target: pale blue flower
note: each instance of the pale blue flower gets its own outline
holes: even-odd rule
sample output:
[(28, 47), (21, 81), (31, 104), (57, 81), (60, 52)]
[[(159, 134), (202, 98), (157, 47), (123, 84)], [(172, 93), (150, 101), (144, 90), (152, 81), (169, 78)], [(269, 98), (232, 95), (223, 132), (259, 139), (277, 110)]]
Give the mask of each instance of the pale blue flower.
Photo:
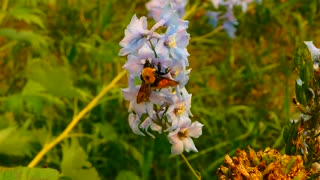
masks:
[(182, 61), (181, 64), (183, 66), (188, 66), (188, 62), (187, 57), (188, 59), (189, 54), (186, 48), (187, 45), (189, 44), (190, 34), (186, 32), (186, 28), (188, 27), (188, 22), (186, 21), (179, 21), (179, 23), (177, 24), (170, 24), (166, 32), (159, 41), (156, 45), (155, 49), (156, 51), (166, 55), (166, 59), (170, 57), (174, 59), (174, 61)]
[(211, 11), (207, 11), (206, 14), (209, 18), (209, 24), (213, 26), (214, 28), (217, 27), (217, 26), (219, 19), (220, 12)]
[(132, 87), (130, 87), (123, 89), (122, 88), (122, 93), (125, 100), (130, 101), (129, 110), (129, 112), (135, 112), (140, 118), (143, 114), (147, 113), (151, 116), (153, 113), (153, 106), (154, 104), (159, 105), (163, 104), (164, 100), (163, 94), (157, 91), (151, 91), (151, 94), (149, 98), (149, 101), (138, 104), (137, 105), (136, 99), (138, 92), (140, 88), (140, 85)]
[(175, 13), (176, 12), (180, 18), (185, 14), (185, 7), (187, 4), (187, 0), (152, 0), (147, 3), (146, 2), (146, 7), (149, 12), (149, 16), (153, 17), (155, 21), (160, 21), (162, 15), (164, 10), (163, 10), (165, 5), (170, 4)]
[[(236, 6), (241, 6), (242, 10), (243, 13), (247, 11), (248, 5), (249, 4), (255, 1), (253, 0), (211, 0), (212, 3), (215, 8), (222, 6), (226, 11), (223, 15), (221, 11), (217, 12), (213, 11), (209, 11), (205, 14), (209, 17), (209, 22), (213, 27), (217, 27), (219, 20), (223, 21), (222, 24), (229, 37), (234, 38), (235, 38), (236, 26), (238, 23), (233, 13), (235, 5)], [(256, 0), (257, 2), (261, 2), (260, 0)]]
[[(189, 54), (186, 47), (189, 43), (190, 36), (187, 32), (188, 22), (180, 18), (184, 12), (185, 0), (153, 0), (146, 5), (156, 22), (148, 31), (147, 22), (145, 17), (138, 18), (134, 15), (131, 20), (125, 31), (125, 36), (120, 43), (122, 48), (118, 55), (127, 55), (127, 62), (122, 67), (128, 71), (128, 88), (122, 89), (122, 93), (125, 100), (129, 101), (129, 115), (128, 120), (130, 127), (135, 134), (144, 135), (143, 131), (154, 138), (155, 137), (150, 130), (159, 132), (157, 133), (169, 132), (168, 137), (172, 146), (172, 154), (181, 154), (183, 150), (190, 151), (197, 151), (197, 150), (191, 138), (198, 138), (202, 133), (202, 124), (198, 122), (191, 123), (191, 94), (188, 93), (185, 87), (189, 79), (190, 70), (187, 70)], [(141, 79), (141, 75), (145, 67), (145, 63), (151, 63), (151, 68), (155, 68), (150, 74), (154, 73), (156, 81), (147, 84)], [(172, 86), (163, 88), (167, 79), (177, 81), (178, 85), (174, 87)], [(139, 92), (147, 96), (145, 101), (137, 103), (137, 96)], [(144, 92), (140, 90), (142, 84), (148, 89)], [(158, 30), (165, 27), (167, 31)]]
[(122, 56), (132, 53), (141, 47), (145, 43), (147, 35), (149, 34), (149, 30), (147, 28), (147, 20), (144, 16), (139, 19), (134, 15), (131, 20), (125, 31), (125, 36), (121, 42), (120, 41), (120, 45), (122, 48), (119, 53), (120, 56)]
[(166, 113), (166, 117), (168, 118), (168, 122), (172, 123), (171, 127), (170, 127), (165, 131), (171, 131), (177, 128), (181, 122), (187, 121), (186, 120), (187, 118), (189, 122), (190, 120), (189, 116), (192, 116), (190, 109), (191, 107), (191, 94), (188, 94), (185, 88), (184, 88), (181, 90), (177, 89), (177, 95), (168, 100), (171, 101), (170, 105)]
[(223, 28), (225, 29), (227, 33), (230, 38), (235, 38), (235, 35), (236, 29), (233, 23), (229, 21), (225, 21), (223, 24)]

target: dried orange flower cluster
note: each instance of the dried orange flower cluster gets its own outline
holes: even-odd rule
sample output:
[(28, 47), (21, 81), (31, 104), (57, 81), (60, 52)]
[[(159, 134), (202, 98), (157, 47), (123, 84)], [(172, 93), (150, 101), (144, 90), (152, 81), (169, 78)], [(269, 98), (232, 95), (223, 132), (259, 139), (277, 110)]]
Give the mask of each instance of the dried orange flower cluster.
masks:
[(232, 158), (227, 154), (224, 161), (225, 165), (221, 165), (217, 171), (219, 179), (224, 180), (234, 179), (237, 180), (266, 180), (275, 180), (306, 179), (311, 175), (312, 171), (307, 171), (304, 166), (302, 157), (298, 155), (297, 156), (281, 155), (278, 151), (273, 149), (267, 148), (263, 151), (256, 152), (249, 147), (249, 152), (247, 153), (246, 151), (238, 149), (236, 153), (238, 155)]

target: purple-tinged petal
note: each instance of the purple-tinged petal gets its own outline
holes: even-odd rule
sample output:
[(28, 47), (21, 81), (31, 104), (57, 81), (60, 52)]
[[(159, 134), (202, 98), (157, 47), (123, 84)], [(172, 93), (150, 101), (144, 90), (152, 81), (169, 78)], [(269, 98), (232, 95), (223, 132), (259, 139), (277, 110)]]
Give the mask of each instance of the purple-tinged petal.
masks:
[(145, 43), (146, 39), (145, 37), (149, 34), (149, 30), (147, 30), (147, 20), (144, 16), (139, 19), (134, 15), (131, 20), (125, 31), (125, 37), (120, 41), (120, 45), (122, 48), (119, 53), (120, 56), (123, 56), (134, 52), (141, 47)]
[(225, 21), (223, 24), (223, 26), (227, 33), (230, 38), (235, 38), (236, 27), (235, 29), (234, 24), (228, 21)]
[(161, 16), (163, 6), (169, 1), (167, 0), (152, 0), (147, 3), (146, 4), (146, 8), (149, 12), (149, 16), (153, 17), (155, 21), (159, 21)]
[(214, 28), (217, 27), (218, 22), (219, 20), (219, 16), (220, 12), (208, 11), (206, 13), (207, 17), (208, 15), (209, 20), (209, 24), (213, 26)]
[(125, 100), (130, 101), (134, 101), (135, 97), (136, 99), (136, 93), (137, 95), (138, 88), (134, 87), (136, 88), (127, 88), (121, 89), (122, 91), (123, 96)]
[(179, 126), (180, 129), (189, 128), (191, 124), (191, 119), (189, 118), (182, 118), (184, 119), (180, 119)]
[(129, 71), (130, 74), (136, 76), (140, 74), (143, 68), (144, 64), (142, 63), (141, 62), (141, 58), (138, 57), (134, 55), (129, 54), (128, 56), (128, 60), (127, 61), (124, 65), (123, 68)]

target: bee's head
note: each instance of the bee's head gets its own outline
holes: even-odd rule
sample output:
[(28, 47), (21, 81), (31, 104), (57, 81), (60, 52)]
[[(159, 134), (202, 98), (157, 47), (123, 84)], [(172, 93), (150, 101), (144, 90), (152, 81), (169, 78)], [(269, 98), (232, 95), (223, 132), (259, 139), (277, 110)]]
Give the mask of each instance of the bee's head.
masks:
[(147, 67), (154, 68), (154, 66), (151, 62), (151, 59), (149, 58), (147, 58), (145, 62), (144, 67), (145, 69)]

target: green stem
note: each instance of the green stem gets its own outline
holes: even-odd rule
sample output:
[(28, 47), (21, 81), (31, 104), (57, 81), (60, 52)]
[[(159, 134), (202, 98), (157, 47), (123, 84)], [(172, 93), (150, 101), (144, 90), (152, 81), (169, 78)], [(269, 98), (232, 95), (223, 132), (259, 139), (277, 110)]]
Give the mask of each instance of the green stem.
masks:
[(197, 41), (202, 41), (200, 40), (205, 39), (217, 33), (223, 29), (223, 26), (218, 26), (218, 27), (214, 29), (210, 32), (201, 36), (193, 38), (192, 37), (190, 41), (192, 42)]
[(156, 59), (157, 57), (158, 59), (158, 56), (155, 50), (155, 48), (152, 43), (150, 39), (149, 42), (154, 53)]
[(186, 19), (198, 9), (198, 7), (199, 1), (196, 1), (194, 5), (185, 13), (182, 19)]
[(186, 163), (189, 168), (197, 179), (197, 180), (201, 180), (201, 176), (196, 172), (190, 164), (186, 157), (185, 158), (184, 154), (181, 154), (182, 157)]
[(100, 93), (85, 107), (82, 111), (75, 116), (63, 132), (57, 137), (48, 144), (46, 144), (43, 148), (34, 158), (28, 165), (29, 168), (36, 166), (43, 157), (48, 152), (54, 147), (61, 142), (64, 138), (68, 137), (70, 132), (84, 116), (98, 104), (101, 99), (111, 88), (115, 86), (118, 81), (126, 74), (126, 71), (122, 71), (116, 76), (108, 86), (104, 87)]
[(4, 0), (1, 8), (2, 12), (0, 14), (0, 24), (2, 24), (2, 22), (3, 18), (6, 16), (6, 12), (8, 5), (8, 1), (10, 0)]

